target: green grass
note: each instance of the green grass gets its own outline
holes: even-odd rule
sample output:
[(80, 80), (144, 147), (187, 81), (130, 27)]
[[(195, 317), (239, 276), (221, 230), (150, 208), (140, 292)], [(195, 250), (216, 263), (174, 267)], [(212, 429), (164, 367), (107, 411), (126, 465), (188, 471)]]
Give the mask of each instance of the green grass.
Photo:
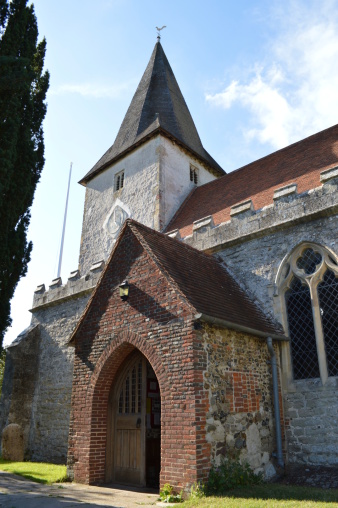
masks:
[(217, 497), (206, 497), (199, 499), (190, 498), (189, 500), (177, 506), (181, 508), (331, 508), (338, 507), (338, 490), (334, 489), (321, 489), (310, 487), (304, 487), (290, 486), (275, 484), (265, 484), (251, 487), (244, 487), (232, 490), (227, 496)]
[(65, 481), (67, 481), (67, 477), (66, 466), (45, 463), (29, 462), (14, 462), (5, 460), (0, 457), (0, 470), (19, 475), (36, 482), (48, 484)]
[[(199, 499), (191, 498), (185, 502), (175, 506), (182, 508), (338, 508), (338, 490), (332, 489), (321, 489), (310, 487), (304, 487), (290, 486), (275, 484), (265, 484), (255, 486), (238, 488), (231, 491), (227, 496), (217, 497), (206, 497)], [(66, 466), (43, 463), (27, 462), (13, 462), (0, 459), (0, 470), (20, 475), (30, 480), (46, 484), (50, 484), (67, 480), (66, 471)]]

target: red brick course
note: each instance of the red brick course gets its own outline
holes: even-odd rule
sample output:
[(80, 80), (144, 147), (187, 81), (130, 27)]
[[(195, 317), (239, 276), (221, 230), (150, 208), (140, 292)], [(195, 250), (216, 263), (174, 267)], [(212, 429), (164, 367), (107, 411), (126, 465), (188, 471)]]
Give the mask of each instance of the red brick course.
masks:
[(259, 376), (258, 374), (239, 372), (232, 373), (233, 379), (232, 383), (233, 389), (233, 394), (232, 401), (230, 398), (230, 408), (231, 412), (253, 412), (259, 410), (261, 396), (260, 393)]
[(229, 220), (231, 207), (241, 202), (252, 199), (254, 209), (258, 210), (265, 206), (272, 204), (274, 191), (293, 182), (297, 184), (297, 192), (302, 193), (321, 185), (320, 178), (320, 172), (338, 165), (338, 124), (332, 127), (282, 149), (211, 182), (195, 189), (178, 211), (168, 226), (167, 231), (179, 229), (182, 237), (192, 234), (193, 222), (212, 214), (215, 226)]

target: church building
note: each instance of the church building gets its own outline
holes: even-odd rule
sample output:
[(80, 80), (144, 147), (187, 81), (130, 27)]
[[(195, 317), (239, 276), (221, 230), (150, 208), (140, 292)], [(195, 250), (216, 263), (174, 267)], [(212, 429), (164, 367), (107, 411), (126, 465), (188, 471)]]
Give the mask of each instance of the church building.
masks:
[(227, 174), (204, 148), (193, 120), (159, 39), (113, 144), (80, 182), (86, 189), (78, 268), (71, 273), (65, 284), (57, 277), (47, 288), (41, 283), (34, 292), (31, 325), (8, 347), (0, 411), (0, 433), (16, 424), (22, 435), (24, 456), (31, 460), (67, 463), (69, 476), (77, 482), (91, 484), (113, 483), (154, 487), (169, 483), (177, 489), (188, 490), (193, 483), (206, 481), (211, 466), (230, 456), (249, 463), (252, 469), (270, 479), (288, 463), (336, 466), (338, 457), (338, 124)]

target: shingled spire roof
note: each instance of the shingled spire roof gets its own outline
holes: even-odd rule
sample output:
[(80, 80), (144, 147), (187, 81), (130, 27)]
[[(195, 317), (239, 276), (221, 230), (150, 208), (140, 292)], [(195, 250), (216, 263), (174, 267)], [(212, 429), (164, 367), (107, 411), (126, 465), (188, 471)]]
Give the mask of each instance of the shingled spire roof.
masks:
[(128, 152), (151, 137), (158, 133), (173, 139), (210, 167), (219, 175), (223, 175), (224, 171), (203, 147), (193, 120), (161, 44), (157, 42), (148, 64), (123, 121), (114, 143), (79, 183), (85, 184), (95, 175)]

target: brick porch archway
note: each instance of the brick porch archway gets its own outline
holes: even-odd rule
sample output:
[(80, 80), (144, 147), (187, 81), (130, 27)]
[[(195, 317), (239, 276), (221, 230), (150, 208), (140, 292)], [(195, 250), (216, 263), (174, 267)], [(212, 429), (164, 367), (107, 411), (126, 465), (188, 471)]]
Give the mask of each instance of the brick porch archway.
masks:
[(121, 366), (129, 355), (136, 349), (140, 351), (150, 363), (156, 375), (159, 385), (161, 394), (169, 392), (168, 377), (157, 353), (147, 342), (135, 333), (128, 331), (120, 334), (112, 340), (102, 353), (87, 384), (74, 385), (73, 389), (68, 464), (74, 467), (74, 478), (76, 482), (91, 484), (105, 482), (105, 472), (108, 410), (108, 401), (111, 385)]

